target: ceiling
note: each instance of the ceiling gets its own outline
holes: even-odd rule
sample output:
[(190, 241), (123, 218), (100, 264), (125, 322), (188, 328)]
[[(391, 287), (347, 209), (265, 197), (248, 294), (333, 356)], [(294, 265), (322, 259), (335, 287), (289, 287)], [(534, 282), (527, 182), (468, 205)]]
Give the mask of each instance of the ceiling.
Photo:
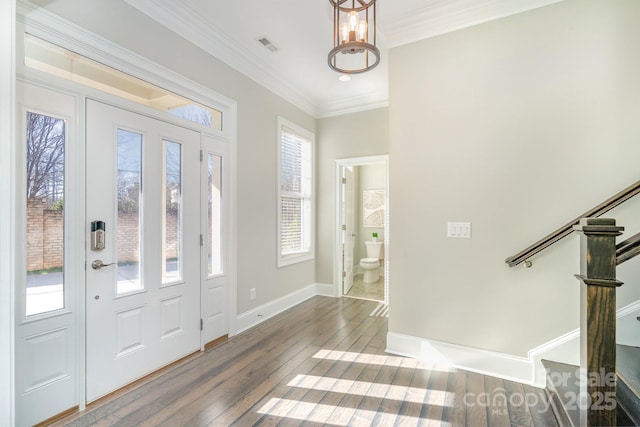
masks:
[[(381, 52), (381, 64), (374, 70), (353, 76), (350, 82), (338, 81), (339, 74), (327, 66), (327, 54), (332, 47), (332, 6), (328, 0), (126, 0), (126, 2), (229, 65), (315, 117), (324, 117), (386, 106), (388, 98), (388, 49), (540, 7), (562, 0), (377, 0), (378, 46)], [(273, 53), (257, 40), (265, 36), (279, 49)]]

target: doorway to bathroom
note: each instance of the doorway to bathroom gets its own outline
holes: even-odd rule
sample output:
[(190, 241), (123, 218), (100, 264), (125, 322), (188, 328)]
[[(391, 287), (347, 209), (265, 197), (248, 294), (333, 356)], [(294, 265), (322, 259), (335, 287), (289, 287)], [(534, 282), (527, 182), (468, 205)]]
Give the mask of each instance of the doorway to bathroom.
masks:
[(388, 212), (389, 208), (388, 185), (388, 155), (380, 155), (336, 160), (336, 208), (334, 281), (337, 295), (379, 301), (387, 305), (389, 290), (389, 270), (388, 261), (389, 245)]

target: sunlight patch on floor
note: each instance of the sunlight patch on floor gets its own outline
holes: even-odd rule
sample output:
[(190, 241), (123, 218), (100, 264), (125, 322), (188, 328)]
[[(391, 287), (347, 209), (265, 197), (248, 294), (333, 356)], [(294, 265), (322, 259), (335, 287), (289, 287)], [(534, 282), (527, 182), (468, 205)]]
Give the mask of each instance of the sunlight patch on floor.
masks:
[(389, 313), (388, 305), (387, 305), (383, 303), (379, 303), (374, 310), (370, 313), (369, 317), (388, 317), (388, 311)]
[(436, 370), (446, 372), (452, 371), (447, 367), (438, 366), (440, 367), (428, 366), (418, 360), (405, 357), (372, 354), (321, 349), (311, 357), (319, 359), (358, 363), (383, 366), (413, 368), (411, 369)]
[(286, 385), (293, 387), (309, 389), (353, 395), (359, 395), (372, 398), (379, 398), (397, 400), (430, 405), (447, 406), (447, 402), (451, 402), (453, 397), (450, 392), (403, 386), (366, 382), (362, 381), (338, 379), (333, 378), (299, 374), (290, 382)]
[[(327, 423), (332, 425), (347, 426), (370, 426), (375, 418), (377, 425), (419, 425), (437, 425), (437, 426), (450, 425), (449, 423), (443, 423), (439, 420), (427, 420), (416, 417), (385, 413), (381, 413), (374, 411), (330, 405), (296, 401), (287, 399), (271, 398), (263, 407), (258, 410), (258, 413), (273, 416), (310, 422)], [(428, 421), (433, 421), (432, 424)]]

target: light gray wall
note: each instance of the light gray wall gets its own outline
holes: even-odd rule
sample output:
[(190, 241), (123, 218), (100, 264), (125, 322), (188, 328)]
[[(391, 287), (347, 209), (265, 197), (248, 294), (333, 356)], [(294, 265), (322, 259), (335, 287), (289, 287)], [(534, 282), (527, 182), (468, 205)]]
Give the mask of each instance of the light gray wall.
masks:
[(333, 117), (318, 120), (317, 147), (318, 162), (317, 185), (317, 229), (316, 252), (316, 282), (332, 284), (333, 278), (335, 219), (335, 188), (336, 160), (348, 158), (388, 154), (388, 108), (381, 108), (368, 111)]
[[(578, 327), (578, 282), (572, 275), (579, 272), (577, 235), (572, 235), (533, 259), (533, 268), (507, 268), (504, 260), (640, 178), (640, 78), (640, 25), (640, 1), (569, 0), (557, 4), (402, 47), (390, 51), (390, 228), (394, 242), (390, 249), (390, 268), (393, 281), (390, 291), (390, 331), (410, 335), (523, 356), (534, 347)], [(619, 307), (639, 299), (638, 267), (622, 265), (618, 272), (627, 283), (618, 293)], [(628, 229), (627, 236), (640, 230), (640, 199), (612, 212)], [(472, 239), (446, 239), (446, 221), (472, 221)]]
[[(242, 75), (139, 12), (121, 0), (60, 0), (54, 1), (38, 0), (37, 2), (52, 12), (126, 48), (236, 101), (238, 106), (237, 159), (238, 192), (237, 197), (238, 261), (237, 312), (242, 313), (315, 282), (315, 265), (312, 261), (276, 269), (277, 157), (278, 153), (276, 121), (279, 115), (311, 131), (316, 132), (315, 119), (256, 83)], [(249, 298), (249, 288), (257, 288), (257, 299), (251, 302)]]
[(366, 249), (365, 242), (372, 240), (372, 232), (377, 232), (379, 241), (384, 241), (384, 227), (364, 227), (363, 206), (363, 191), (368, 190), (386, 190), (386, 168), (384, 164), (372, 164), (357, 167), (358, 175), (358, 180), (356, 210), (357, 229), (356, 244), (354, 256), (354, 264), (358, 267), (360, 259), (366, 257)]

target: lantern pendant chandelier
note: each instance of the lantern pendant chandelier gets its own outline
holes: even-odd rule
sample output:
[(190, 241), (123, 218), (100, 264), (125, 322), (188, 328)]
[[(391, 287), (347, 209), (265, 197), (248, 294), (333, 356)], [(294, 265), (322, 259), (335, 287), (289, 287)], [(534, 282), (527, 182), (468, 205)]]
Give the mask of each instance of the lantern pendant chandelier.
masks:
[(380, 53), (376, 45), (376, 0), (329, 0), (333, 7), (333, 32), (334, 46), (328, 55), (328, 64), (335, 71), (346, 74), (354, 74), (363, 73), (376, 67), (380, 60)]

